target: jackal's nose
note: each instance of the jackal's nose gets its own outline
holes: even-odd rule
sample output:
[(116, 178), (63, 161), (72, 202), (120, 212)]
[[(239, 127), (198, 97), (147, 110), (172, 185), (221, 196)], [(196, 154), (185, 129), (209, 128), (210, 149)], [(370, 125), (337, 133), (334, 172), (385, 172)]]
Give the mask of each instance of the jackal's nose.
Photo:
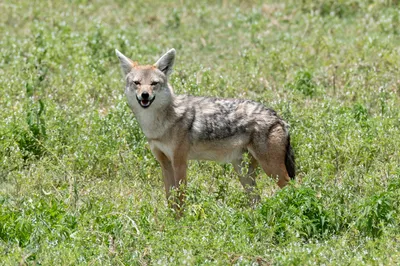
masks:
[(142, 99), (145, 100), (149, 99), (149, 95), (150, 96), (148, 92), (143, 92), (141, 95)]

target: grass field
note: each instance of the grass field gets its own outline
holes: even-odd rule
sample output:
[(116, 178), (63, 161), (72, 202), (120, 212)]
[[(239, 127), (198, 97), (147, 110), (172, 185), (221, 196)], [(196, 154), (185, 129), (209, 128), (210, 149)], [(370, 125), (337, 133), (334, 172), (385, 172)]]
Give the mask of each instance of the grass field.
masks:
[[(54, 1), (2, 0), (0, 4), (0, 166), (0, 265), (204, 265), (397, 265), (400, 261), (400, 27), (400, 2), (395, 0), (285, 1), (127, 1), (84, 0)], [(133, 115), (128, 108), (123, 91), (124, 84), (115, 48), (143, 64), (151, 63), (173, 46), (177, 51), (175, 70), (170, 79), (177, 93), (207, 96), (246, 98), (262, 102), (277, 111), (290, 125), (298, 172), (296, 182), (282, 190), (260, 170), (258, 174), (258, 188), (263, 200), (253, 208), (248, 205), (246, 196), (231, 166), (207, 162), (190, 162), (187, 206), (182, 218), (178, 220), (166, 204), (161, 172)]]

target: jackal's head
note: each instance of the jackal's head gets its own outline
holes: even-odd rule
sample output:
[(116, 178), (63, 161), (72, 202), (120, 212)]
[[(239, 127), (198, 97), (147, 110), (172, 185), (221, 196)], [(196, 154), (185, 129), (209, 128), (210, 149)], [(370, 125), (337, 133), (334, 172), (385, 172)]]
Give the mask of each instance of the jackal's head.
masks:
[(133, 110), (140, 108), (150, 108), (148, 107), (156, 108), (163, 107), (171, 103), (173, 91), (168, 84), (168, 78), (171, 73), (175, 58), (175, 49), (171, 49), (166, 53), (153, 65), (139, 65), (121, 53), (116, 49), (116, 53), (120, 61), (123, 72), (126, 78), (126, 85), (125, 92), (128, 99), (128, 103)]

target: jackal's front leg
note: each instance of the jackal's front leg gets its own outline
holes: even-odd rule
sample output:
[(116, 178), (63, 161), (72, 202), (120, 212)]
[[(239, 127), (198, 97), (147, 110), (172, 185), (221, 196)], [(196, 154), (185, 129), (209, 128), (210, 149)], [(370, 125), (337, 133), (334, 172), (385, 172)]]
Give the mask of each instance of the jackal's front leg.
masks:
[(185, 191), (187, 183), (187, 177), (186, 179), (187, 169), (187, 158), (184, 156), (178, 156), (178, 158), (175, 158), (172, 164), (173, 165), (175, 184), (175, 186), (177, 190), (178, 201), (175, 203), (177, 204), (176, 209), (180, 211), (183, 210), (183, 205), (185, 198)]
[(173, 171), (174, 171), (175, 186), (177, 189), (177, 193), (178, 201), (176, 202), (177, 206), (176, 206), (179, 211), (179, 216), (182, 211), (185, 198), (185, 191), (187, 183), (187, 167), (188, 163), (189, 143), (186, 141), (184, 141), (175, 147), (172, 162)]
[(166, 197), (168, 201), (170, 200), (171, 192), (171, 191), (175, 186), (174, 172), (173, 169), (171, 161), (169, 160), (165, 154), (158, 149), (153, 149), (152, 151), (154, 155), (160, 164), (161, 166), (163, 175), (166, 194)]

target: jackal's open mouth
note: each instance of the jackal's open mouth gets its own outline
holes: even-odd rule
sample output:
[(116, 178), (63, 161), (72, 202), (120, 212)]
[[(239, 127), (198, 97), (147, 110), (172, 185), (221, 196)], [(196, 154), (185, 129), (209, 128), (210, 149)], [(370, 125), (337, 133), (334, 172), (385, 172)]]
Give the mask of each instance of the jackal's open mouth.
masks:
[(139, 99), (138, 96), (136, 96), (137, 100), (141, 107), (146, 108), (150, 106), (155, 99), (155, 95), (152, 99)]

